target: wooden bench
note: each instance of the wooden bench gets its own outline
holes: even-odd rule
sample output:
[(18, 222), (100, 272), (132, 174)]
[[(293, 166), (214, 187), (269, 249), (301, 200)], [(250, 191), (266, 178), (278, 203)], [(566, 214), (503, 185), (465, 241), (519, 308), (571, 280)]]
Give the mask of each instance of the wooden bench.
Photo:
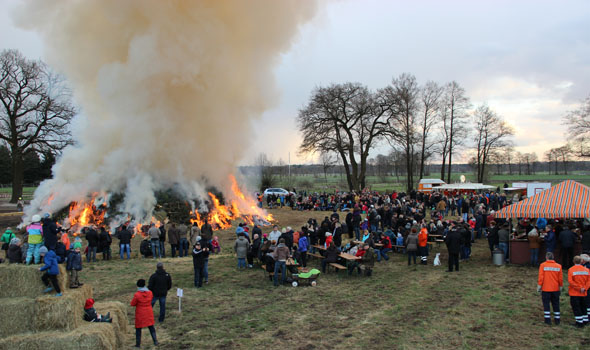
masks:
[(340, 264), (336, 263), (330, 263), (329, 266), (334, 267), (336, 272), (338, 272), (340, 270), (346, 270), (348, 269), (344, 266)]
[(315, 257), (316, 258), (321, 259), (325, 258), (321, 255), (316, 253), (308, 253), (307, 256)]

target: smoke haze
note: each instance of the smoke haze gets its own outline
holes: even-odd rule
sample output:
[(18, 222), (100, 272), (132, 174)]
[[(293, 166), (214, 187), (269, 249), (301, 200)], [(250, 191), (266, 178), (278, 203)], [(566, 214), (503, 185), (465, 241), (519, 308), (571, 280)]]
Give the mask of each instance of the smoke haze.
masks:
[(66, 149), (53, 170), (54, 178), (42, 183), (25, 213), (26, 218), (40, 212), (54, 212), (74, 201), (87, 200), (91, 193), (125, 193), (122, 210), (140, 220), (148, 219), (156, 202), (153, 191), (175, 187), (180, 188), (191, 198), (205, 195), (204, 186), (211, 185), (228, 188), (228, 179), (251, 139), (251, 120), (260, 116), (277, 98), (272, 69), (297, 35), (299, 26), (312, 18), (316, 10), (316, 2), (291, 0), (269, 1), (141, 1), (87, 0), (49, 1), (35, 0), (26, 2), (19, 11), (19, 25), (38, 31), (44, 39), (47, 63), (67, 76), (82, 114), (74, 133), (77, 145)]

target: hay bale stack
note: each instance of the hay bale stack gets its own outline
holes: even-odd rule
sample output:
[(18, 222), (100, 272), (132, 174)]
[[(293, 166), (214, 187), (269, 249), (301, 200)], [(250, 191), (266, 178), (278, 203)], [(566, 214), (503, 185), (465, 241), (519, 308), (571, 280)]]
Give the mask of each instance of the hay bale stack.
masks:
[(27, 330), (33, 332), (38, 332), (52, 330), (72, 330), (80, 326), (84, 323), (83, 318), (83, 309), (85, 300), (92, 297), (92, 288), (86, 285), (81, 288), (74, 290), (69, 290), (61, 297), (57, 298), (53, 296), (42, 296), (34, 299), (30, 298), (4, 298), (0, 299), (0, 337), (4, 337), (19, 331)]
[(35, 300), (28, 298), (8, 298), (4, 299), (0, 299), (0, 338), (5, 337), (30, 328), (32, 325), (33, 317), (35, 313)]
[(11, 336), (0, 341), (0, 350), (46, 350), (51, 349), (76, 350), (80, 349), (97, 350), (108, 350), (120, 348), (123, 344), (119, 344), (117, 335), (113, 326), (109, 323), (87, 323), (87, 324), (72, 331), (68, 332), (50, 332), (32, 333)]
[(80, 288), (68, 290), (64, 293), (62, 297), (56, 297), (49, 295), (36, 298), (35, 303), (35, 314), (32, 331), (42, 331), (55, 329), (64, 330), (72, 330), (82, 325), (84, 312), (84, 306), (86, 298), (92, 298), (92, 289), (89, 285), (85, 285)]
[(113, 320), (112, 325), (118, 338), (117, 339), (117, 343), (122, 346), (125, 342), (124, 336), (127, 332), (128, 328), (127, 307), (123, 303), (117, 302), (96, 302), (95, 305), (96, 312), (105, 316), (109, 311)]
[[(45, 288), (41, 280), (42, 272), (38, 271), (42, 265), (5, 264), (0, 264), (0, 298), (17, 297), (35, 297), (40, 296)], [(69, 279), (64, 264), (59, 264), (60, 273), (57, 277), (60, 288), (65, 291), (69, 286)]]

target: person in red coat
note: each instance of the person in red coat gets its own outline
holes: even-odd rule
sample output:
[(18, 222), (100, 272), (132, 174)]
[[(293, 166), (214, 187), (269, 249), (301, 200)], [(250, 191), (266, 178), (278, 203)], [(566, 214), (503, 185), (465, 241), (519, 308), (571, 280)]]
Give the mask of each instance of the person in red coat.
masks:
[(135, 294), (130, 304), (136, 308), (135, 313), (136, 343), (135, 347), (140, 348), (142, 328), (148, 327), (155, 346), (158, 345), (154, 323), (155, 323), (151, 303), (153, 296), (152, 292), (146, 287), (146, 283), (144, 279), (138, 279), (137, 284), (138, 290)]

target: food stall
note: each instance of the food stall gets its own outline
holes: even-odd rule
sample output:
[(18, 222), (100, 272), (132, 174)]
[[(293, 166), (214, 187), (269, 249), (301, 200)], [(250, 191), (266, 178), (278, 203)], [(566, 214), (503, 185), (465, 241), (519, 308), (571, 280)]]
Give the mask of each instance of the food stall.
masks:
[[(558, 219), (571, 219), (586, 218), (590, 217), (590, 187), (584, 185), (572, 180), (566, 180), (542, 192), (536, 194), (524, 200), (506, 207), (494, 214), (496, 218), (535, 218)], [(530, 260), (530, 253), (528, 240), (524, 239), (511, 239), (509, 247), (509, 254), (510, 262), (516, 264), (527, 264)], [(544, 261), (545, 247), (543, 243), (539, 253), (540, 261)], [(581, 246), (579, 242), (574, 246), (574, 254), (579, 254), (581, 251)], [(556, 256), (559, 256), (559, 243), (555, 252)]]

